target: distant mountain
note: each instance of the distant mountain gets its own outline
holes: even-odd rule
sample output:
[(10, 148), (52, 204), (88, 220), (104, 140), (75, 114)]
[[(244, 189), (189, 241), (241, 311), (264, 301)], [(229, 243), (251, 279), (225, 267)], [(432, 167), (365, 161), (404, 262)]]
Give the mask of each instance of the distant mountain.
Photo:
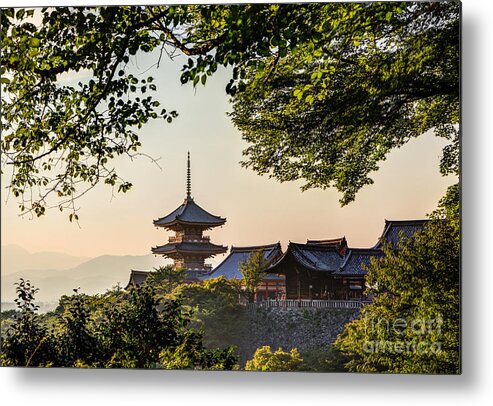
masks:
[(31, 253), (17, 245), (1, 245), (1, 273), (3, 276), (15, 273), (26, 269), (37, 270), (49, 269), (58, 270), (73, 268), (90, 259), (90, 257), (82, 256), (73, 256), (68, 254), (57, 252), (43, 252)]
[(136, 256), (122, 256), (104, 255), (86, 261), (74, 267), (63, 269), (27, 269), (4, 275), (2, 267), (1, 291), (2, 295), (2, 301), (12, 301), (15, 297), (15, 288), (14, 283), (18, 282), (19, 278), (29, 279), (39, 290), (36, 296), (37, 300), (44, 301), (56, 301), (61, 295), (73, 293), (73, 288), (80, 288), (81, 292), (89, 294), (102, 293), (118, 284), (125, 286), (128, 281), (131, 269), (152, 269), (165, 264), (163, 258), (150, 255)]

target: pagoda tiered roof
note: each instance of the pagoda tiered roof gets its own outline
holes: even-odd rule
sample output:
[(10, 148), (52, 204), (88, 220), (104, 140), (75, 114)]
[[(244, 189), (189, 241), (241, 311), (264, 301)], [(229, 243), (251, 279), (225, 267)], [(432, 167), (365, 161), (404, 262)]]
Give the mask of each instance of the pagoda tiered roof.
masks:
[(189, 225), (196, 225), (203, 226), (207, 228), (211, 228), (223, 225), (226, 221), (226, 219), (218, 216), (212, 215), (197, 204), (192, 197), (187, 196), (184, 201), (179, 207), (169, 214), (163, 217), (153, 221), (154, 225), (158, 227), (164, 227), (169, 228), (178, 224)]
[(165, 245), (154, 247), (152, 249), (152, 253), (162, 255), (171, 255), (179, 253), (188, 254), (196, 254), (203, 255), (208, 254), (208, 256), (225, 253), (227, 251), (227, 247), (220, 245), (213, 244), (209, 242), (180, 242), (176, 243), (169, 243)]
[[(242, 280), (243, 276), (240, 270), (241, 263), (247, 260), (253, 252), (261, 250), (263, 251), (264, 257), (267, 261), (271, 262), (282, 255), (281, 246), (279, 242), (274, 244), (243, 247), (236, 247), (232, 246), (229, 254), (210, 274), (199, 278), (203, 280), (216, 278), (221, 276), (227, 279), (235, 279)], [(280, 279), (280, 277), (273, 275), (269, 275), (267, 279)]]

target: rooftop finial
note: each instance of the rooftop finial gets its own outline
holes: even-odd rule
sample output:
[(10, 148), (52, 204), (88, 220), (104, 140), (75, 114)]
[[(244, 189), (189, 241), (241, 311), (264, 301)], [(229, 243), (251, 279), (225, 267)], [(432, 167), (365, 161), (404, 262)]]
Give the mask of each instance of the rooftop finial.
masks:
[(191, 198), (191, 181), (190, 162), (190, 152), (188, 152), (187, 167), (187, 197), (188, 199)]

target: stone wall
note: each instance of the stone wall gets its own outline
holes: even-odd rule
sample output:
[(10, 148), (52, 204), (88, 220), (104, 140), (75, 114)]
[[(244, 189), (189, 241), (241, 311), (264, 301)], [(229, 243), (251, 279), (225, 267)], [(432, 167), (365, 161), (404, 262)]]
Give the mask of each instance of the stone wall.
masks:
[(239, 350), (243, 360), (252, 358), (256, 349), (262, 346), (271, 346), (272, 350), (282, 347), (284, 351), (296, 348), (301, 351), (330, 344), (336, 339), (337, 335), (343, 331), (345, 324), (358, 317), (359, 309), (302, 308), (290, 308), (274, 307), (270, 308), (246, 311), (244, 315), (245, 319), (243, 337)]

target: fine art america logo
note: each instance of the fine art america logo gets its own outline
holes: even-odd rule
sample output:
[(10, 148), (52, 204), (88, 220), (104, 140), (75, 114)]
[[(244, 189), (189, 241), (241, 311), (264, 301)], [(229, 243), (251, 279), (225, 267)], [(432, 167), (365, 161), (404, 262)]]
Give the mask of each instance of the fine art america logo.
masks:
[(436, 354), (440, 353), (442, 344), (439, 338), (441, 334), (441, 328), (443, 320), (440, 314), (436, 317), (427, 319), (415, 319), (407, 320), (402, 318), (398, 318), (391, 320), (383, 318), (365, 319), (365, 332), (369, 337), (378, 337), (373, 340), (366, 340), (363, 345), (363, 350), (368, 353), (383, 353), (400, 354), (407, 353), (430, 354)]

